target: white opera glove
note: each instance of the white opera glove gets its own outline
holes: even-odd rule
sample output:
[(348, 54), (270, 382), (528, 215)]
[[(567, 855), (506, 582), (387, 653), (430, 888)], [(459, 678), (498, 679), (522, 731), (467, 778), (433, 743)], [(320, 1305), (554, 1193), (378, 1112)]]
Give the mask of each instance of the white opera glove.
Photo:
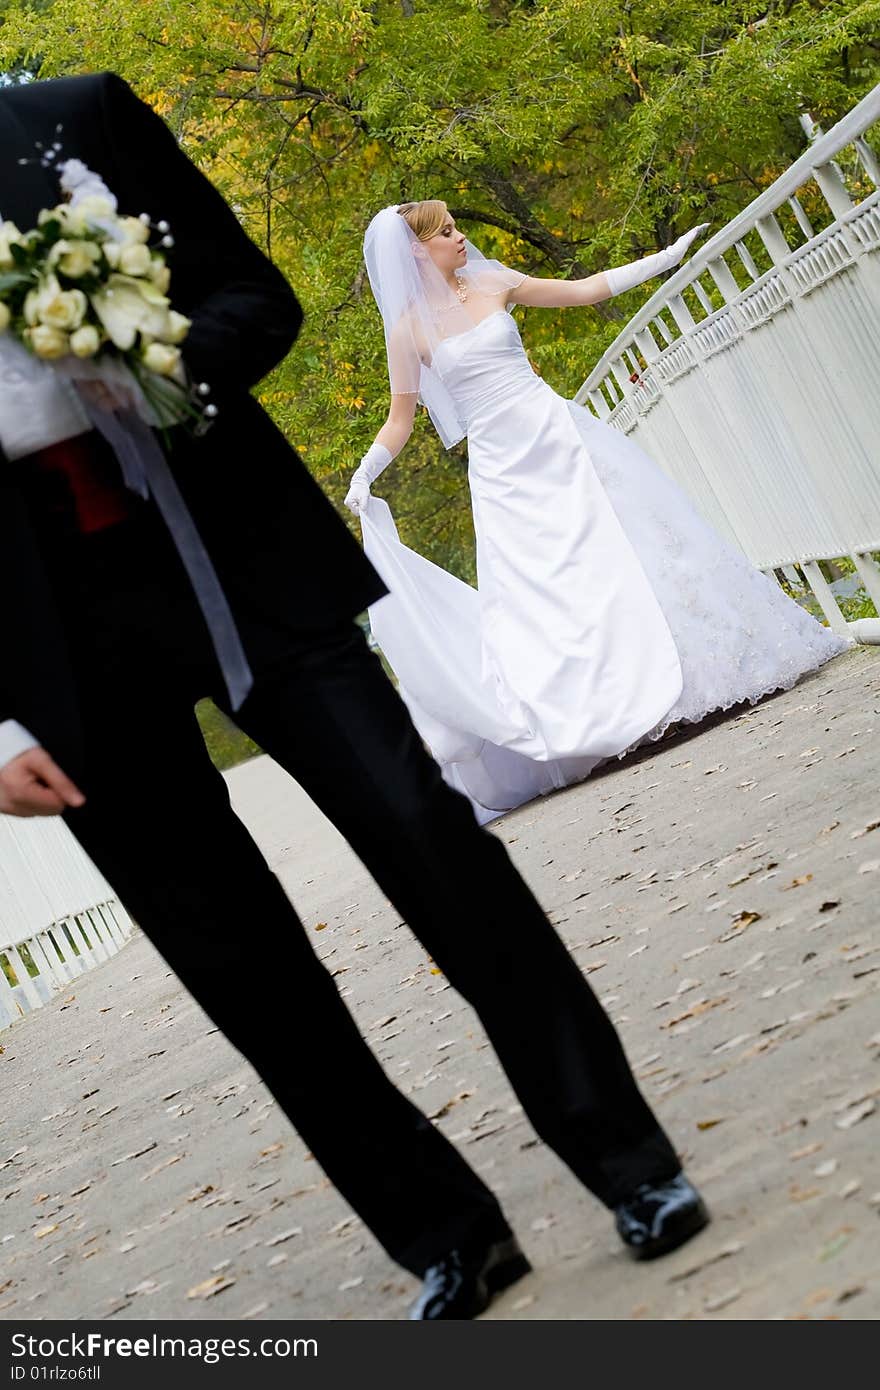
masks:
[(622, 266), (608, 269), (605, 273), (611, 296), (615, 296), (675, 267), (680, 263), (692, 242), (709, 227), (710, 223), (704, 223), (682, 235), (672, 245), (657, 253)]
[(370, 497), (370, 485), (376, 480), (393, 459), (393, 455), (387, 447), (376, 441), (362, 458), (358, 467), (352, 477), (349, 490), (344, 500), (346, 506), (357, 515), (365, 508)]

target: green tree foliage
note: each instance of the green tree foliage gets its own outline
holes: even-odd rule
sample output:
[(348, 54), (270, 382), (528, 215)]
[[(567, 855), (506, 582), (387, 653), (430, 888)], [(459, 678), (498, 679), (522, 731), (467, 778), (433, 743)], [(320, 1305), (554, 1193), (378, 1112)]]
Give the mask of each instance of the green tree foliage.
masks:
[[(828, 127), (878, 80), (879, 0), (383, 0), (370, 4), (273, 0), (0, 0), (0, 68), (43, 76), (108, 68), (117, 70), (168, 119), (193, 157), (230, 197), (252, 236), (270, 250), (305, 302), (306, 324), (294, 353), (262, 387), (263, 400), (334, 500), (340, 501), (349, 475), (384, 418), (387, 396), (382, 334), (360, 260), (363, 230), (378, 207), (409, 198), (441, 197), (484, 251), (535, 275), (577, 276), (656, 250), (698, 219), (720, 226), (777, 176), (805, 146), (797, 115), (805, 110)], [(394, 504), (405, 540), (465, 577), (472, 578), (472, 549), (462, 447), (446, 455), (422, 417), (411, 443), (379, 487)], [(652, 285), (598, 310), (518, 311), (533, 364), (557, 389), (571, 394)]]
[(211, 758), (217, 768), (224, 771), (260, 753), (258, 745), (241, 732), (233, 722), (209, 700), (205, 699), (196, 706), (196, 712), (202, 735)]

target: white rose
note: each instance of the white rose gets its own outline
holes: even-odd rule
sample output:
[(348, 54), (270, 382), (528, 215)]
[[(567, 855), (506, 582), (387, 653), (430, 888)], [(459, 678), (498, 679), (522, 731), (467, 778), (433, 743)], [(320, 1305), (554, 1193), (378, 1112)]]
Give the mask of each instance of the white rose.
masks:
[(79, 290), (63, 291), (55, 277), (48, 277), (37, 290), (30, 291), (24, 302), (24, 316), (28, 325), (34, 326), (40, 323), (64, 330), (71, 330), (80, 326), (87, 306), (86, 296)]
[(27, 336), (36, 355), (41, 358), (48, 360), (54, 360), (67, 355), (69, 348), (69, 339), (66, 333), (55, 327), (44, 324), (39, 324), (27, 330)]
[(168, 327), (167, 301), (147, 282), (117, 274), (109, 276), (107, 284), (92, 296), (93, 308), (114, 345), (124, 352), (133, 347), (138, 333), (147, 334), (154, 338), (164, 338)]
[(88, 358), (94, 356), (100, 348), (101, 339), (97, 329), (92, 325), (87, 324), (82, 326), (70, 335), (70, 350), (77, 358)]
[(121, 249), (119, 264), (119, 269), (125, 274), (139, 277), (150, 274), (152, 266), (152, 260), (148, 247), (142, 244), (124, 244)]
[(163, 337), (167, 343), (178, 344), (182, 342), (188, 334), (192, 320), (174, 310), (170, 310), (167, 316), (169, 324)]
[(78, 209), (74, 209), (68, 204), (61, 204), (51, 209), (45, 209), (40, 212), (37, 221), (39, 227), (50, 221), (58, 221), (63, 231), (72, 235), (80, 235), (87, 230), (86, 221)]
[(21, 244), (21, 235), (16, 225), (12, 222), (3, 222), (0, 226), (0, 269), (5, 270), (11, 269), (15, 264), (10, 249), (13, 244)]
[(153, 255), (151, 261), (150, 280), (162, 294), (166, 294), (170, 284), (171, 274), (169, 269), (161, 257)]
[(101, 257), (101, 248), (92, 241), (72, 241), (63, 239), (55, 243), (50, 253), (49, 263), (68, 278), (78, 278), (93, 271)]
[(76, 290), (63, 291), (57, 288), (43, 290), (39, 295), (38, 318), (42, 324), (68, 331), (78, 328), (82, 322), (87, 306), (87, 300), (82, 291)]
[(117, 219), (117, 227), (125, 243), (143, 244), (148, 241), (150, 234), (150, 227), (142, 222), (139, 218), (127, 216)]
[(35, 325), (39, 320), (39, 300), (40, 296), (39, 291), (33, 290), (27, 294), (24, 302), (23, 311), (26, 323), (30, 326)]
[(152, 371), (164, 376), (171, 376), (176, 370), (181, 359), (179, 348), (164, 343), (152, 342), (145, 350), (143, 354), (143, 360), (146, 367)]
[(98, 194), (92, 194), (81, 198), (77, 198), (75, 205), (76, 211), (88, 220), (105, 219), (113, 218), (115, 214), (115, 205), (108, 198)]
[(69, 210), (66, 204), (62, 204), (51, 208), (45, 208), (40, 210), (37, 219), (37, 225), (41, 227), (50, 221), (55, 220), (61, 221)]
[(0, 302), (0, 333), (5, 332), (8, 328), (11, 321), (11, 314), (5, 303)]

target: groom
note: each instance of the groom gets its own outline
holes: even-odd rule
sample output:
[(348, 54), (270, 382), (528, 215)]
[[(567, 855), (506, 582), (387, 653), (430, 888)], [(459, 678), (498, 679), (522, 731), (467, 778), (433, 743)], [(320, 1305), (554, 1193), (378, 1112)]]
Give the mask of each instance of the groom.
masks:
[[(675, 1248), (706, 1224), (706, 1210), (632, 1078), (616, 1032), (496, 838), (476, 827), (468, 802), (446, 787), (353, 619), (385, 592), (380, 581), (299, 460), (248, 393), (294, 343), (302, 317), (297, 301), (283, 278), (246, 237), (228, 206), (183, 155), (161, 120), (113, 73), (0, 88), (0, 213), (26, 231), (58, 197), (56, 175), (33, 161), (36, 142), (83, 161), (104, 178), (124, 212), (169, 220), (176, 243), (169, 256), (175, 307), (193, 319), (184, 354), (194, 380), (209, 382), (220, 415), (204, 437), (176, 439), (171, 468), (228, 599), (254, 679), (235, 721), (291, 773), (337, 826), (457, 990), (474, 1006), (535, 1129), (609, 1209), (630, 1252), (643, 1259)], [(425, 1281), (413, 1318), (471, 1318), (529, 1268), (496, 1199), (442, 1134), (391, 1084), (361, 1037), (274, 875), (231, 806), (198, 732), (192, 705), (205, 695), (232, 712), (205, 622), (168, 529), (156, 508), (123, 488), (116, 462), (51, 367), (21, 369), (0, 334), (0, 632), (0, 813), (61, 814), (187, 988), (262, 1077), (330, 1178), (392, 1257)], [(258, 998), (243, 998), (237, 984), (241, 939), (257, 923), (272, 930), (273, 964)]]

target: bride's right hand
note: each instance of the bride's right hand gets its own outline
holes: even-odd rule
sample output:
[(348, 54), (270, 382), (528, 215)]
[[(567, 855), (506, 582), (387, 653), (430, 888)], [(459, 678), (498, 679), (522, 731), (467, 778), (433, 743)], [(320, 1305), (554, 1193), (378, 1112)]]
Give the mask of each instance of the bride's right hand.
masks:
[(371, 495), (369, 484), (363, 479), (356, 476), (352, 480), (347, 494), (344, 500), (344, 504), (354, 515), (360, 515), (361, 511), (365, 510)]

